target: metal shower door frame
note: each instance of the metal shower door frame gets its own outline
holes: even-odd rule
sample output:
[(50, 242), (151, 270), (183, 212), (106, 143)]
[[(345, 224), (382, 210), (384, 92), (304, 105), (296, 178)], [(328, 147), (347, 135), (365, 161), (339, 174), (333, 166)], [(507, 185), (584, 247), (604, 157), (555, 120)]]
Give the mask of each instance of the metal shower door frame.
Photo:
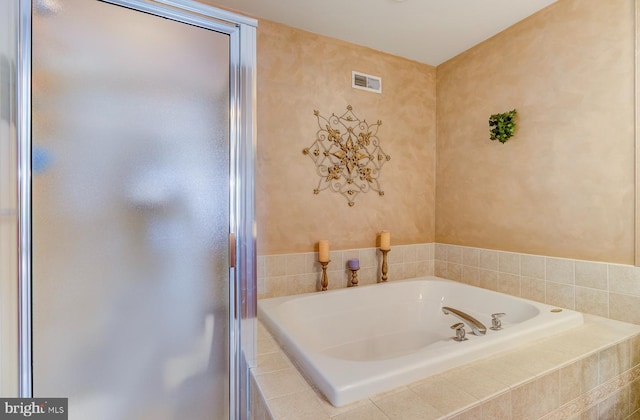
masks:
[[(235, 248), (229, 252), (237, 257), (230, 263), (229, 292), (230, 418), (246, 418), (249, 412), (248, 369), (255, 364), (256, 273), (256, 247), (254, 199), (254, 184), (256, 136), (256, 20), (242, 16), (189, 0), (95, 0), (151, 14), (229, 35), (230, 57), (229, 139), (230, 146), (230, 232), (236, 235)], [(31, 63), (32, 0), (17, 0), (19, 4), (17, 77), (16, 96), (18, 186), (18, 397), (33, 397), (32, 307), (31, 151)]]

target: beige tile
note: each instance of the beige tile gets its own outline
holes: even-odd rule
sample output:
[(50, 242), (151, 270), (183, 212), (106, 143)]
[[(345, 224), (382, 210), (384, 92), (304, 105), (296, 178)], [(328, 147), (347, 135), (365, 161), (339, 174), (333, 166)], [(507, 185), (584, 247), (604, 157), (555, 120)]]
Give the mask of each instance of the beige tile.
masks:
[(499, 271), (498, 278), (498, 292), (505, 293), (514, 296), (520, 296), (520, 277), (516, 275), (507, 274)]
[(482, 420), (501, 420), (510, 418), (512, 410), (511, 397), (511, 392), (506, 392), (485, 402), (482, 406)]
[(511, 392), (511, 414), (510, 418), (522, 420), (536, 419), (540, 417), (541, 413), (537, 400), (538, 384), (535, 380), (514, 388)]
[(253, 375), (250, 375), (250, 388), (251, 420), (266, 420), (271, 418), (271, 416), (267, 414), (267, 410), (266, 404)]
[(252, 369), (252, 372), (256, 375), (272, 372), (280, 370), (293, 368), (293, 366), (286, 356), (281, 352), (277, 351), (277, 352), (268, 353), (264, 354), (259, 354), (257, 358), (257, 366)]
[(574, 355), (566, 353), (555, 344), (558, 340), (562, 340), (565, 336), (563, 333), (552, 335), (552, 339), (543, 339), (536, 341), (519, 351), (524, 357), (539, 359), (542, 360), (532, 363), (535, 365), (539, 365), (539, 373), (545, 373), (544, 367), (546, 363), (550, 365), (547, 371), (572, 362), (576, 359)]
[(413, 278), (417, 277), (417, 271), (418, 263), (416, 262), (405, 262), (404, 265), (404, 278)]
[(628, 323), (622, 323), (615, 320), (607, 319), (598, 317), (594, 317), (588, 314), (584, 314), (585, 321), (584, 326), (587, 327), (587, 331), (586, 338), (593, 341), (600, 338), (600, 344), (605, 346), (608, 344), (626, 339), (632, 337), (640, 332), (640, 325), (636, 325)]
[(640, 268), (632, 266), (609, 264), (608, 267), (609, 289), (610, 291), (629, 295), (640, 296)]
[[(338, 270), (333, 270), (327, 271), (328, 286), (328, 290), (338, 289), (347, 287), (348, 281), (348, 273), (346, 269), (342, 269)], [(321, 290), (321, 275), (322, 274), (318, 273), (318, 285), (317, 290)]]
[(407, 391), (410, 391), (408, 386), (403, 386), (395, 388), (376, 394), (370, 397), (370, 400), (374, 402), (374, 403), (378, 400), (383, 399), (392, 395)]
[(286, 257), (286, 275), (291, 275), (306, 274), (306, 254), (287, 254)]
[[(404, 246), (396, 246), (398, 247), (393, 247), (387, 254), (388, 264), (401, 264), (405, 261), (403, 261), (404, 253)], [(382, 260), (383, 255), (381, 251), (378, 251), (380, 260), (381, 262)]]
[[(548, 362), (552, 364), (554, 368), (570, 363), (576, 360), (576, 357), (572, 354), (567, 353), (557, 346), (557, 342), (565, 337), (564, 333), (559, 333), (551, 336), (546, 339), (541, 339), (530, 344), (525, 348), (522, 349), (521, 353), (531, 358), (535, 358), (537, 354), (537, 358), (543, 358)], [(580, 356), (584, 356), (583, 352)]]
[(598, 380), (599, 374), (598, 370), (599, 362), (599, 354), (593, 354), (585, 358), (580, 361), (581, 369), (581, 384), (583, 393), (588, 392), (595, 388), (598, 384)]
[(450, 413), (468, 405), (479, 403), (478, 399), (461, 390), (451, 383), (443, 379), (439, 375), (419, 383), (413, 386), (409, 386), (410, 389), (442, 413)]
[(383, 397), (374, 399), (374, 404), (385, 414), (391, 419), (398, 420), (420, 420), (437, 419), (444, 415), (435, 408), (426, 402), (419, 396), (409, 389)]
[(493, 270), (479, 269), (478, 275), (480, 287), (490, 290), (497, 291), (498, 287), (498, 272)]
[(269, 255), (265, 257), (265, 263), (266, 277), (271, 277), (282, 276), (286, 275), (286, 263), (287, 259), (286, 255)]
[(640, 420), (640, 410), (637, 411), (633, 413), (628, 417), (624, 420)]
[(401, 263), (399, 264), (389, 264), (388, 269), (388, 281), (401, 280), (406, 278), (405, 273), (405, 265)]
[(409, 263), (416, 262), (417, 260), (417, 252), (416, 245), (406, 245), (403, 251), (403, 262), (405, 263)]
[(465, 410), (459, 413), (448, 418), (448, 420), (475, 420), (483, 418), (483, 410), (482, 406), (477, 406)]
[(507, 354), (502, 354), (475, 362), (474, 367), (477, 371), (483, 375), (491, 378), (507, 387), (512, 387), (523, 384), (531, 379), (532, 374), (521, 367), (520, 360), (516, 361)]
[(331, 262), (330, 265), (331, 269), (343, 269), (345, 265), (345, 261), (343, 258), (343, 252), (341, 251), (330, 251), (330, 253), (329, 257)]
[(521, 258), (521, 275), (524, 276), (537, 279), (545, 280), (545, 258), (541, 256), (522, 254), (520, 260)]
[(260, 388), (263, 394), (267, 400), (291, 394), (297, 393), (304, 390), (311, 389), (307, 383), (295, 368), (289, 368), (259, 375), (256, 376), (256, 381)]
[(558, 258), (553, 258), (547, 257), (545, 260), (545, 280), (557, 283), (574, 284), (574, 262), (573, 260)]
[(527, 346), (516, 352), (511, 352), (504, 355), (503, 360), (511, 365), (517, 366), (522, 370), (530, 374), (530, 377), (536, 376), (544, 374), (557, 367), (558, 364), (566, 362), (569, 358), (567, 355), (552, 348), (546, 348), (547, 346), (543, 344), (539, 344), (535, 346)]
[(277, 276), (273, 277), (266, 277), (264, 280), (264, 297), (274, 297), (283, 296), (287, 294), (287, 288), (288, 280), (287, 276)]
[(629, 412), (634, 413), (638, 410), (640, 410), (640, 379), (637, 379), (631, 383), (629, 387), (629, 403), (630, 401)]
[(580, 396), (582, 392), (582, 364), (579, 360), (560, 369), (560, 403), (564, 404)]
[(565, 354), (569, 361), (582, 357), (587, 354), (593, 353), (599, 349), (603, 348), (611, 341), (598, 337), (588, 326), (584, 325), (552, 336), (545, 340), (541, 340), (542, 343), (547, 343), (549, 347), (558, 352)]
[(318, 254), (319, 253), (316, 252), (312, 253), (306, 253), (305, 256), (305, 273), (319, 273), (321, 270), (321, 265), (318, 261)]
[(360, 265), (361, 269), (368, 268), (374, 268), (374, 269), (378, 267), (378, 263), (377, 252), (376, 248), (366, 248), (360, 250), (359, 255), (360, 261)]
[(512, 274), (516, 275), (520, 275), (520, 254), (508, 252), (498, 252), (498, 271), (502, 273)]
[(578, 417), (574, 418), (577, 420), (599, 420), (598, 416), (599, 414), (597, 405), (591, 407), (586, 409), (580, 413)]
[(640, 364), (640, 335), (636, 335), (631, 339), (630, 362), (630, 367), (634, 367)]
[(599, 352), (599, 368), (598, 383), (602, 384), (615, 377), (628, 369), (629, 369), (630, 357), (630, 348), (631, 344), (630, 340), (626, 340), (621, 343), (615, 345)]
[(464, 265), (463, 267), (463, 271), (462, 280), (464, 283), (469, 284), (475, 286), (479, 286), (478, 268)]
[(478, 264), (479, 268), (498, 271), (498, 252), (496, 251), (483, 249), (479, 249), (478, 252), (479, 263)]
[(429, 254), (429, 259), (433, 260), (434, 258), (435, 260), (435, 243), (428, 243), (427, 246)]
[(506, 390), (506, 386), (493, 378), (478, 375), (474, 367), (467, 366), (453, 369), (442, 373), (440, 377), (451, 383), (461, 391), (466, 393), (480, 400), (494, 396)]
[(314, 292), (320, 290), (319, 286), (321, 277), (320, 273), (314, 273), (310, 274), (304, 274), (291, 276), (287, 276), (286, 283), (287, 291), (287, 295), (292, 295), (297, 294)]
[(416, 266), (416, 273), (418, 277), (434, 275), (434, 265), (433, 261), (419, 261)]
[(614, 293), (609, 293), (609, 304), (610, 318), (617, 320), (636, 324), (640, 324), (640, 305), (640, 296), (635, 296), (625, 295)]
[(546, 303), (552, 305), (570, 309), (575, 309), (574, 285), (556, 283), (547, 281), (546, 284)]
[(317, 388), (311, 387), (314, 392), (317, 400), (322, 407), (325, 413), (332, 417), (337, 415), (342, 414), (355, 409), (373, 403), (368, 399), (362, 399), (339, 407), (333, 406), (321, 392)]
[(257, 336), (258, 339), (268, 338), (272, 338), (271, 334), (263, 324), (263, 323), (259, 321), (256, 326)]
[(462, 279), (462, 264), (448, 263), (447, 266), (447, 278), (451, 280), (457, 281), (461, 281)]
[(448, 247), (448, 246), (444, 244), (437, 243), (435, 244), (435, 248), (434, 259), (436, 260), (443, 261), (447, 261)]
[(453, 245), (449, 245), (448, 247), (447, 260), (449, 263), (462, 264), (462, 247)]
[(478, 267), (479, 263), (479, 253), (477, 248), (465, 247), (463, 250), (463, 265), (473, 267)]
[(606, 399), (598, 404), (598, 419), (623, 419), (627, 417), (629, 413), (629, 406), (628, 387), (625, 388)]
[(437, 276), (443, 278), (447, 278), (448, 274), (447, 273), (447, 265), (446, 261), (436, 260), (434, 264), (434, 268), (435, 276)]
[(265, 286), (265, 278), (263, 277), (258, 277), (256, 280), (256, 287), (257, 297), (258, 299), (267, 298)]
[(390, 418), (382, 412), (379, 408), (372, 403), (369, 403), (365, 405), (348, 411), (338, 415), (332, 417), (332, 420), (386, 420)]
[(539, 302), (544, 303), (546, 298), (546, 284), (545, 280), (527, 277), (521, 277), (521, 297)]
[(577, 311), (584, 312), (604, 317), (608, 317), (609, 313), (609, 300), (608, 291), (575, 286), (575, 307)]
[(591, 288), (606, 290), (608, 289), (607, 272), (607, 265), (608, 264), (582, 261), (575, 261), (575, 284), (578, 285)]
[(358, 285), (366, 285), (373, 284), (377, 283), (378, 279), (378, 272), (377, 268), (371, 267), (366, 268), (361, 268), (358, 272)]
[(300, 419), (313, 420), (330, 420), (329, 414), (326, 414), (317, 400), (314, 391), (308, 390), (283, 396), (274, 398), (268, 401), (270, 410), (276, 420), (296, 420)]
[(345, 270), (348, 266), (348, 261), (351, 259), (360, 259), (360, 253), (358, 249), (353, 249), (349, 250), (343, 250), (343, 262)]
[(416, 257), (417, 261), (427, 261), (433, 259), (431, 256), (430, 247), (431, 249), (431, 244), (417, 244), (416, 247)]
[(558, 370), (554, 371), (554, 372), (547, 374), (536, 380), (537, 386), (537, 395), (538, 397), (537, 402), (541, 415), (544, 415), (560, 407), (560, 375)]
[(258, 256), (256, 259), (256, 275), (258, 278), (265, 277), (266, 273), (265, 268), (265, 257), (263, 256)]
[(251, 405), (252, 409), (251, 416), (251, 420), (269, 420), (273, 418), (270, 414), (267, 414), (267, 409), (263, 403), (259, 402), (252, 402)]
[(625, 386), (615, 395), (616, 399), (615, 404), (615, 410), (614, 414), (616, 419), (622, 419), (631, 414), (630, 407), (631, 407), (630, 388), (629, 386)]

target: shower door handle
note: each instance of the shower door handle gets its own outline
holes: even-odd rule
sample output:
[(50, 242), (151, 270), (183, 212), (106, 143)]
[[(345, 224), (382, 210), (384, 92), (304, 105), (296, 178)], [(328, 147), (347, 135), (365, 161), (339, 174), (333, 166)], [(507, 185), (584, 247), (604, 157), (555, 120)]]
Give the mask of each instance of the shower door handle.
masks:
[(229, 234), (229, 264), (230, 268), (235, 268), (236, 266), (236, 234), (232, 232), (232, 233)]

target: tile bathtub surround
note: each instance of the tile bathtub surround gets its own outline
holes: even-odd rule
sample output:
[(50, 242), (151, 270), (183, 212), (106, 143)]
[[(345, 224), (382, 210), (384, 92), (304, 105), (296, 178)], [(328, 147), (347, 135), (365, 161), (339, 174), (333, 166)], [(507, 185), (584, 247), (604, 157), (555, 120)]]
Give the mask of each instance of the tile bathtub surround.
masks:
[(340, 407), (334, 407), (309, 383), (281, 349), (261, 323), (258, 328), (258, 366), (252, 370), (252, 399), (257, 404), (252, 418), (257, 420), (308, 419), (326, 420), (385, 419), (445, 419), (449, 420), (478, 419), (572, 419), (589, 418), (612, 419), (635, 419), (640, 417), (640, 326), (610, 320), (586, 314), (584, 325), (560, 334), (456, 368), (411, 384)]
[[(321, 266), (318, 262), (318, 252), (306, 253), (257, 256), (257, 276), (258, 298), (266, 298), (312, 292), (320, 290)], [(360, 263), (360, 269), (357, 273), (359, 285), (373, 284), (379, 281), (381, 274), (382, 254), (378, 248), (363, 248), (350, 250), (330, 251), (331, 262), (327, 268), (328, 282), (328, 290), (348, 287), (351, 272), (347, 268), (348, 259), (358, 258)], [(389, 281), (404, 279), (428, 275), (433, 275), (434, 243), (393, 246), (388, 254), (388, 275)]]
[(524, 254), (436, 243), (434, 253), (434, 271), (437, 276), (549, 304), (626, 322), (640, 324), (640, 267)]
[[(640, 267), (542, 256), (436, 243), (394, 246), (388, 255), (389, 271), (389, 281), (428, 275), (433, 275), (549, 304), (626, 322), (640, 324)], [(315, 253), (307, 253), (258, 256), (257, 263), (258, 298), (264, 298), (319, 291), (321, 268)], [(358, 272), (359, 285), (375, 284), (380, 278), (382, 254), (376, 247), (330, 252), (331, 263), (328, 268), (329, 289), (348, 287), (350, 271), (345, 267), (350, 258), (359, 258), (361, 268)]]

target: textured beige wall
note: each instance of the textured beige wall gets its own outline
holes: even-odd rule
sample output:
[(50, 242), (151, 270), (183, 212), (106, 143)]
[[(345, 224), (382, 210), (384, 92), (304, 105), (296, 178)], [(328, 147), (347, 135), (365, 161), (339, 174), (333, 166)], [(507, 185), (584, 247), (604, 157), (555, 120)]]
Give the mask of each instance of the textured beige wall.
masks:
[[(438, 131), (436, 237), (437, 242), (562, 257), (633, 264), (634, 250), (634, 37), (633, 0), (560, 0), (560, 1), (437, 68), (437, 119)], [(488, 116), (513, 109), (519, 110), (518, 128), (515, 137), (504, 145), (489, 140)]]
[[(259, 20), (257, 43), (258, 77), (258, 149), (256, 187), (258, 231), (258, 252), (262, 255), (313, 251), (318, 239), (329, 239), (333, 250), (375, 246), (377, 232), (385, 228), (392, 232), (392, 244), (426, 243), (434, 241), (436, 101), (435, 95), (436, 71), (433, 67), (268, 21)], [(385, 194), (383, 198), (373, 191), (357, 196), (355, 207), (348, 207), (346, 199), (340, 195), (326, 190), (317, 195), (312, 194), (318, 183), (315, 166), (309, 157), (302, 154), (302, 150), (312, 144), (318, 127), (314, 109), (324, 116), (345, 113), (347, 105), (352, 105), (356, 116), (369, 122), (383, 121), (378, 133), (383, 150), (392, 157), (384, 166), (380, 180)], [(351, 89), (351, 70), (383, 77), (383, 94)]]

